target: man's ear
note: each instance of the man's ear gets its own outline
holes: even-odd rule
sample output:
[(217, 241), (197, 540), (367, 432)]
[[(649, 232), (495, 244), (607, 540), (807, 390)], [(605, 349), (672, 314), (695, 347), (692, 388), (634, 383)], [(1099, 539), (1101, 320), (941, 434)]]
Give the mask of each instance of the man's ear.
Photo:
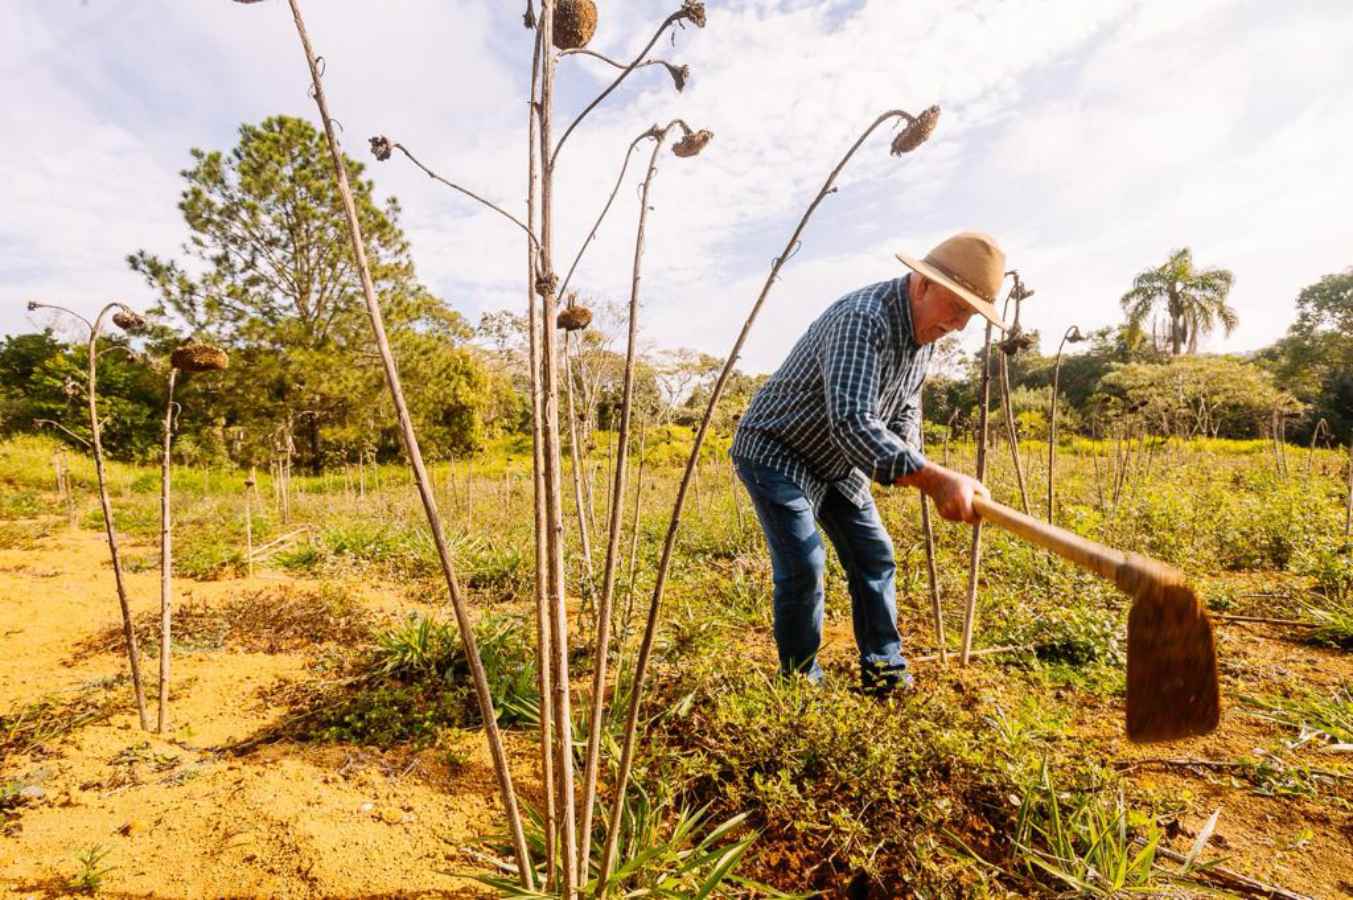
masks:
[(917, 273), (913, 272), (910, 277), (914, 280), (911, 287), (911, 294), (913, 299), (918, 300), (922, 299), (928, 291), (929, 281), (925, 278)]

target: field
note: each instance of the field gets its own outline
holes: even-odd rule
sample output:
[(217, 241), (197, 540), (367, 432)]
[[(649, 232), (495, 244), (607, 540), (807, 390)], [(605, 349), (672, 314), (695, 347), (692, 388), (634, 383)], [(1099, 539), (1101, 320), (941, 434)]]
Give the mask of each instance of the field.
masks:
[[(852, 692), (854, 652), (845, 582), (833, 556), (828, 572), (827, 683), (819, 689), (774, 678), (767, 558), (753, 513), (720, 448), (710, 448), (684, 522), (659, 634), (624, 849), (656, 848), (637, 863), (629, 888), (691, 896), (722, 853), (750, 841), (722, 895), (937, 896), (1113, 895), (1132, 887), (1174, 896), (1238, 890), (1234, 873), (1305, 896), (1353, 896), (1353, 563), (1344, 530), (1344, 454), (1288, 446), (1281, 472), (1271, 442), (1174, 441), (1125, 447), (1074, 439), (1058, 456), (1058, 522), (1099, 541), (1153, 555), (1185, 569), (1217, 618), (1224, 705), (1221, 729), (1206, 738), (1164, 746), (1131, 746), (1123, 736), (1125, 598), (1109, 586), (988, 528), (973, 647), (1016, 649), (977, 657), (968, 668), (938, 662), (915, 491), (877, 493), (897, 550), (899, 616), (918, 683), (913, 695), (883, 703)], [(509, 858), (497, 789), (436, 560), (406, 469), (391, 466), (292, 478), (285, 520), (273, 481), (261, 477), (253, 503), (253, 576), (245, 556), (245, 472), (176, 469), (176, 635), (172, 733), (140, 732), (126, 674), (118, 612), (89, 461), (68, 455), (75, 490), (69, 504), (54, 490), (54, 443), (25, 437), (0, 446), (0, 817), (0, 886), (38, 897), (76, 890), (119, 896), (475, 896), (494, 892), (475, 876), (504, 876)], [(461, 581), (469, 597), (520, 793), (538, 806), (530, 445), (519, 439), (432, 469)], [(635, 539), (625, 533), (617, 621), (623, 659), (632, 656), (690, 432), (672, 427), (647, 437)], [(158, 614), (158, 469), (113, 465), (110, 480), (152, 697)], [(936, 524), (948, 650), (959, 646), (970, 528)], [(587, 665), (593, 626), (574, 508), (566, 509), (574, 668)], [(608, 447), (591, 453), (594, 570), (601, 571)], [(1009, 451), (994, 445), (989, 479), (998, 500), (1017, 502)], [(1031, 447), (1026, 462), (1035, 515), (1042, 515), (1047, 466)], [(971, 472), (974, 446), (932, 444), (932, 455)], [(585, 738), (585, 672), (576, 672), (573, 710)], [(1191, 859), (1196, 838), (1218, 811), (1205, 850)]]

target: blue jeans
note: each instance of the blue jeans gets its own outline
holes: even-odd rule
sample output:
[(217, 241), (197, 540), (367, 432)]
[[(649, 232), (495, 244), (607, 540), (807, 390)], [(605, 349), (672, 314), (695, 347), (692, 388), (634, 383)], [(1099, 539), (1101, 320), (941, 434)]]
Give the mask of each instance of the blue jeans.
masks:
[(862, 686), (870, 692), (886, 692), (900, 684), (911, 685), (896, 623), (895, 566), (892, 544), (873, 502), (859, 509), (836, 490), (830, 488), (815, 518), (811, 502), (798, 485), (777, 469), (737, 456), (733, 463), (749, 493), (766, 538), (773, 570), (773, 627), (782, 674), (801, 672), (816, 683), (823, 676), (816, 657), (821, 644), (824, 603), (823, 575), (827, 555), (817, 527), (818, 522), (834, 546), (847, 575), (855, 639), (859, 653)]

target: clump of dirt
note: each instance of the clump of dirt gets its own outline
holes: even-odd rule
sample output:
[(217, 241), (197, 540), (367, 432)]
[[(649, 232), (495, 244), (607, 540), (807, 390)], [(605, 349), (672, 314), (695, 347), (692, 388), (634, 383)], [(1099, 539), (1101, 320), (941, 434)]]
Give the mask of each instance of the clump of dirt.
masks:
[[(249, 591), (222, 602), (190, 597), (175, 609), (173, 629), (176, 650), (231, 650), (268, 654), (291, 653), (326, 644), (357, 646), (369, 641), (378, 620), (351, 592), (331, 583), (312, 588), (285, 585)], [(115, 625), (75, 644), (74, 663), (93, 655), (120, 652), (124, 641), (122, 629)], [(150, 652), (158, 652), (159, 612), (147, 611), (134, 619), (139, 643)]]

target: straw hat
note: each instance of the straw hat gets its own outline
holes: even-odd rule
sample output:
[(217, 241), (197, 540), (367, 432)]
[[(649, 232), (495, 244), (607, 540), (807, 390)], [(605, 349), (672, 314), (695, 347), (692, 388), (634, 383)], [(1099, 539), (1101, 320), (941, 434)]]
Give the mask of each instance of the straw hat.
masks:
[(921, 261), (899, 253), (895, 255), (901, 262), (924, 277), (945, 287), (966, 302), (977, 312), (1004, 332), (1007, 328), (993, 304), (1004, 278), (1005, 266), (1005, 255), (991, 236), (978, 232), (961, 232), (940, 243)]

